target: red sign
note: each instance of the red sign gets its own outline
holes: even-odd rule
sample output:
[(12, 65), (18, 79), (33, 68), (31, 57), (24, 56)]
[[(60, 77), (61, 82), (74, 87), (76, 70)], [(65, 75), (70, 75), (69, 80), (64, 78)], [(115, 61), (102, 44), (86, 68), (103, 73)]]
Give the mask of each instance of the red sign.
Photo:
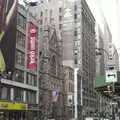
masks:
[(31, 23), (29, 23), (28, 30), (28, 57), (27, 68), (32, 70), (36, 69), (37, 64), (36, 59), (36, 45), (37, 33), (37, 29), (35, 25)]

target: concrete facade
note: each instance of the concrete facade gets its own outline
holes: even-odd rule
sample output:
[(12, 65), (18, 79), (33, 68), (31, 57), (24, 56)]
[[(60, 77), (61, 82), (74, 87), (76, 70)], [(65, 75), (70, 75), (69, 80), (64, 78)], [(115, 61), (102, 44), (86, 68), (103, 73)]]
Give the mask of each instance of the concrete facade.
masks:
[[(95, 20), (87, 4), (84, 0), (80, 1), (69, 1), (65, 0), (67, 1), (64, 4), (64, 12), (62, 28), (63, 48), (63, 64), (69, 66), (73, 68), (77, 67), (79, 68), (78, 77), (78, 115), (79, 117), (86, 116), (92, 116), (94, 112), (97, 108), (96, 93), (94, 89), (94, 85), (95, 67), (95, 26)], [(81, 80), (82, 82), (82, 89), (81, 86)], [(82, 94), (82, 99), (81, 97)]]

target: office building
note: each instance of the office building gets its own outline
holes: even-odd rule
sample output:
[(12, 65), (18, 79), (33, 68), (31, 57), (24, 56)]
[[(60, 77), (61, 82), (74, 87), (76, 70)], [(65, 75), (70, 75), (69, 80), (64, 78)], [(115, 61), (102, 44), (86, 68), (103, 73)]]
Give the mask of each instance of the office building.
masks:
[[(62, 29), (63, 49), (63, 64), (69, 66), (73, 68), (79, 68), (78, 75), (78, 90), (77, 88), (78, 94), (77, 92), (78, 100), (78, 118), (79, 118), (87, 116), (94, 116), (95, 111), (97, 108), (96, 91), (95, 93), (94, 86), (95, 66), (95, 21), (94, 17), (89, 8), (85, 0), (77, 1), (68, 1), (66, 0), (64, 4), (64, 9), (63, 13), (64, 13), (62, 24)], [(82, 82), (82, 86), (81, 84)]]

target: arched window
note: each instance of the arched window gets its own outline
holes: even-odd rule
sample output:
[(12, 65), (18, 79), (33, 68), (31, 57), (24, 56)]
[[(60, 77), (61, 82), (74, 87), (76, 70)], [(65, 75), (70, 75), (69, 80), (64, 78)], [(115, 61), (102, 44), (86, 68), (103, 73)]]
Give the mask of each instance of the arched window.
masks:
[(56, 75), (56, 69), (57, 71), (56, 66), (56, 60), (55, 56), (52, 56), (50, 63), (50, 70), (51, 74)]

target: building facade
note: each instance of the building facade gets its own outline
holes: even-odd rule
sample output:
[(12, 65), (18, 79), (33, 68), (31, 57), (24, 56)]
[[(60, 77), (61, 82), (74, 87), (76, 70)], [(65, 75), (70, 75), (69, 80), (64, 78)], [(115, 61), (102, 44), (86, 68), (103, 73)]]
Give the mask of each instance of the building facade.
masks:
[(66, 120), (69, 119), (67, 120), (74, 118), (74, 69), (68, 66), (64, 66), (64, 72), (65, 76), (64, 79), (65, 93), (64, 91), (65, 95), (65, 108), (66, 116)]
[[(9, 120), (13, 120), (11, 119), (18, 120), (26, 120), (24, 119), (33, 120), (36, 116), (37, 118), (38, 102), (39, 89), (38, 84), (38, 72), (39, 66), (38, 68), (39, 58), (39, 35), (38, 37), (39, 30), (37, 21), (23, 6), (19, 5), (18, 5), (14, 19), (10, 26), (8, 30), (8, 34), (5, 34), (3, 38), (4, 40), (8, 40), (4, 43), (3, 41), (1, 44), (2, 46), (6, 45), (8, 46), (7, 50), (12, 53), (6, 54), (7, 61), (5, 71), (1, 72), (0, 95), (0, 111), (2, 111), (2, 115), (4, 115)], [(9, 64), (11, 65), (13, 66), (9, 67)]]
[(84, 0), (78, 1), (69, 1), (66, 0), (65, 4), (64, 2), (64, 8), (62, 25), (62, 29), (63, 49), (63, 64), (69, 66), (73, 68), (79, 68), (78, 75), (78, 84), (77, 88), (78, 94), (78, 118), (89, 116), (94, 116), (95, 111), (97, 108), (96, 91), (95, 93), (94, 87), (95, 67), (95, 20), (87, 4)]

